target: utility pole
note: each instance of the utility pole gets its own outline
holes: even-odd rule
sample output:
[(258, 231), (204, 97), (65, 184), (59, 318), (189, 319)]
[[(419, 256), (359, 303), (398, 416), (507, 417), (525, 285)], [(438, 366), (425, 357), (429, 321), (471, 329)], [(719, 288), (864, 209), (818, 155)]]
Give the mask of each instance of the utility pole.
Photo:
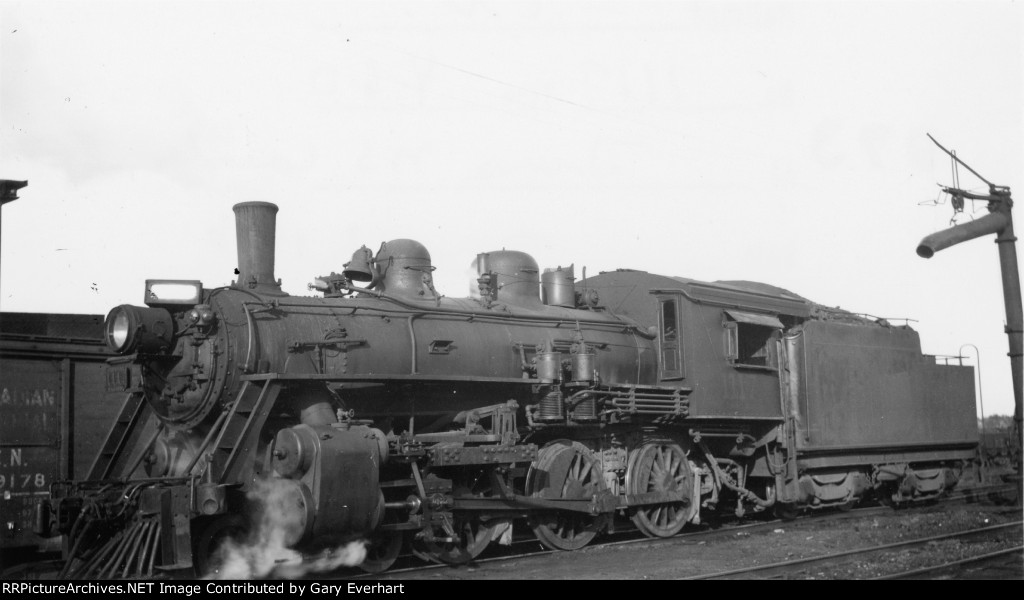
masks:
[(20, 181), (0, 179), (0, 206), (1, 206), (19, 198), (16, 191), (28, 185), (28, 181)]
[[(0, 179), (0, 207), (19, 198), (16, 191), (28, 185), (28, 181), (18, 181), (14, 180)], [(0, 223), (2, 223), (2, 210), (0, 210)]]
[[(932, 136), (927, 135), (937, 146), (989, 186), (989, 195), (974, 194), (955, 187), (942, 187), (951, 196), (954, 210), (962, 210), (965, 199), (986, 201), (989, 214), (973, 221), (961, 224), (925, 237), (917, 247), (917, 254), (924, 258), (931, 258), (936, 251), (988, 234), (996, 234), (995, 242), (998, 246), (1006, 317), (1005, 331), (1008, 337), (1011, 372), (1015, 406), (1014, 413), (1014, 422), (1017, 446), (1021, 447), (1022, 425), (1022, 397), (1024, 393), (1024, 362), (1024, 311), (1022, 307), (1021, 289), (1011, 211), (1013, 204), (1009, 187), (993, 185), (968, 166), (953, 153), (941, 146)], [(1019, 477), (1023, 468), (1019, 457), (1015, 468)]]

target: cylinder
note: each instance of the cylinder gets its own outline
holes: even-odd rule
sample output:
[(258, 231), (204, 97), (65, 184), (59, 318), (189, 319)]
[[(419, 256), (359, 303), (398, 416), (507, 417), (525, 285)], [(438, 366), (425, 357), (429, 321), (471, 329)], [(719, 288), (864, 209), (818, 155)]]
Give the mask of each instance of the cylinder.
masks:
[(273, 469), (280, 477), (295, 479), (301, 477), (311, 467), (316, 444), (315, 432), (307, 427), (299, 426), (280, 430), (275, 438), (273, 457)]
[(318, 517), (318, 502), (308, 486), (297, 480), (272, 477), (264, 480), (258, 480), (253, 490), (257, 490), (253, 523), (275, 523), (273, 543), (286, 547), (292, 547), (302, 541), (310, 538)]
[(564, 268), (560, 266), (554, 269), (545, 269), (541, 277), (541, 298), (544, 305), (559, 306), (571, 308), (575, 307), (574, 267), (571, 265)]
[(280, 292), (280, 285), (274, 276), (276, 221), (277, 205), (265, 202), (243, 202), (233, 206), (236, 217), (236, 236), (238, 259), (238, 278), (234, 286), (241, 288), (267, 292)]

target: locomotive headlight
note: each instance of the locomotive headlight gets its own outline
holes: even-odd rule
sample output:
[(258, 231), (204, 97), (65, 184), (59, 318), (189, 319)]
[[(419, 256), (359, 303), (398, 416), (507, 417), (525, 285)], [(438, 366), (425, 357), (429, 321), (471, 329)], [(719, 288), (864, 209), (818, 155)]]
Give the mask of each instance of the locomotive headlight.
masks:
[(146, 308), (127, 305), (121, 305), (110, 311), (105, 322), (105, 340), (108, 346), (120, 355), (134, 352), (155, 353), (165, 351), (172, 346), (173, 338), (174, 322), (170, 312), (161, 308)]
[(126, 346), (128, 340), (130, 328), (129, 319), (126, 311), (115, 309), (116, 312), (112, 313), (107, 322), (107, 343), (116, 351), (118, 351)]

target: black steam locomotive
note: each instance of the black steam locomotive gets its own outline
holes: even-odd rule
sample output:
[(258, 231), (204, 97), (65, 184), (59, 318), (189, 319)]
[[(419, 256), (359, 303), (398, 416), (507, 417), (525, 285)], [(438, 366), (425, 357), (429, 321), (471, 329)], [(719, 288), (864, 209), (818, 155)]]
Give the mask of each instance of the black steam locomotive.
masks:
[(366, 549), (352, 560), (371, 572), (388, 568), (404, 544), (428, 558), (448, 563), (469, 562), (493, 541), (508, 542), (513, 521), (525, 522), (546, 547), (577, 550), (626, 517), (646, 535), (666, 538), (718, 511), (797, 511), (851, 505), (868, 496), (901, 503), (933, 498), (951, 488), (977, 449), (973, 373), (970, 367), (940, 365), (921, 352), (918, 334), (908, 327), (821, 306), (780, 288), (740, 281), (708, 283), (623, 269), (576, 281), (571, 267), (544, 270), (526, 253), (502, 250), (476, 256), (478, 294), (460, 300), (443, 296), (434, 288), (430, 255), (420, 243), (404, 239), (385, 242), (376, 254), (362, 246), (340, 273), (317, 278), (314, 298), (287, 295), (273, 276), (276, 205), (249, 201), (235, 206), (240, 275), (232, 286), (205, 290), (199, 281), (147, 280), (144, 307), (120, 305), (106, 317), (106, 341), (120, 355), (108, 364), (107, 383), (124, 391), (125, 401), (86, 480), (55, 484), (37, 516), (39, 533), (65, 535), (64, 577), (134, 577), (163, 573), (203, 574), (227, 568), (223, 547), (278, 546), (308, 560), (330, 561), (355, 542)]

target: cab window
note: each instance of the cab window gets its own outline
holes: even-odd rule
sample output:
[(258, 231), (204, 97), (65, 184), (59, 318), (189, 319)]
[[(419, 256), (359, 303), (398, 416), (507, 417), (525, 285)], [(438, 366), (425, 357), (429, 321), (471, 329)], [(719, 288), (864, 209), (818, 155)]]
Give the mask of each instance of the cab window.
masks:
[(660, 341), (661, 351), (662, 379), (678, 379), (683, 377), (679, 312), (677, 300), (673, 298), (664, 298), (659, 300)]
[(776, 368), (773, 349), (774, 340), (778, 338), (777, 332), (783, 329), (783, 325), (776, 316), (730, 310), (724, 312), (723, 324), (725, 335), (725, 354), (727, 361), (736, 366), (746, 366), (772, 368)]

